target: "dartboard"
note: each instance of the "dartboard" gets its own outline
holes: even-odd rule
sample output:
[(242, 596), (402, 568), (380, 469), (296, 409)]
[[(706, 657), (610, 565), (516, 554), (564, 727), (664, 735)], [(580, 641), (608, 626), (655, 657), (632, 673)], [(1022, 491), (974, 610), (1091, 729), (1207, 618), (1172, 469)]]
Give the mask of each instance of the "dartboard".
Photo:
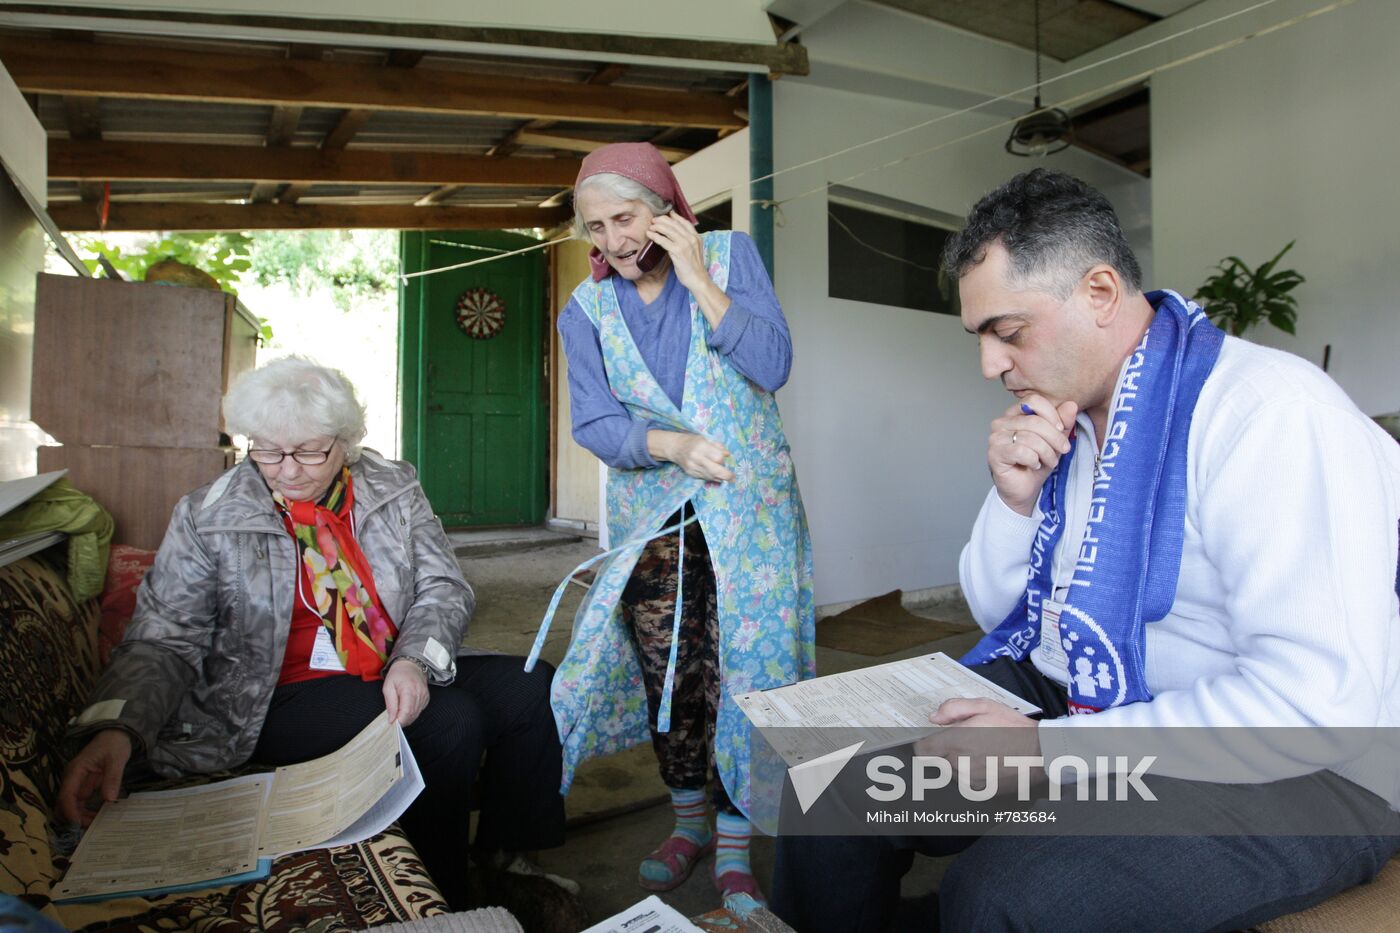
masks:
[(484, 288), (474, 288), (465, 292), (459, 297), (456, 307), (456, 318), (458, 326), (473, 339), (489, 339), (497, 335), (504, 325), (505, 309), (503, 303), (498, 295)]

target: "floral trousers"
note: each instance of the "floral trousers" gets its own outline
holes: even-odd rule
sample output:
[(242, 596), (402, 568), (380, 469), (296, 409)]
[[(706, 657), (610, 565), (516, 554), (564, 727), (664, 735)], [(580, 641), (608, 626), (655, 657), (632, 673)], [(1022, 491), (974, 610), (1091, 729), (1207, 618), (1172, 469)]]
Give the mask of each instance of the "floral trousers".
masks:
[[(720, 689), (715, 575), (699, 521), (684, 526), (685, 541), (683, 599), (671, 709), (671, 727), (668, 733), (657, 732), (657, 716), (664, 687), (671, 646), (676, 597), (679, 532), (649, 541), (621, 595), (621, 615), (631, 634), (643, 674), (653, 744), (660, 766), (660, 775), (667, 786), (680, 789), (703, 789), (713, 768), (713, 754)], [(716, 773), (712, 797), (717, 810), (737, 813)], [(682, 519), (679, 511), (664, 523), (672, 526)], [(687, 518), (693, 511), (688, 503), (682, 510)]]

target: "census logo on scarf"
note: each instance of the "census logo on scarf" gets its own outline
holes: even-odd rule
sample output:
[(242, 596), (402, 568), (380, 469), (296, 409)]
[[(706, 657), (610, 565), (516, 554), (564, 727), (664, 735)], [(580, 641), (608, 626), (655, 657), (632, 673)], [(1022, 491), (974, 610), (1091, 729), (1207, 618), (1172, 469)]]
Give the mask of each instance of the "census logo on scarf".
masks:
[(1065, 528), (1064, 502), (1071, 465), (1085, 439), (1079, 438), (1045, 483), (1038, 503), (1043, 519), (1032, 544), (1026, 590), (1016, 608), (961, 660), (971, 667), (1005, 656), (1020, 661), (1039, 645), (1045, 612), (1058, 611), (1058, 631), (1069, 674), (1068, 690), (1071, 710), (1084, 713), (1152, 698), (1144, 678), (1145, 624), (1165, 617), (1174, 601), (1184, 535), (1187, 457), (1190, 426), (1200, 391), (1217, 359), (1224, 337), (1198, 306), (1169, 290), (1146, 294), (1156, 311), (1152, 324), (1120, 374), (1092, 490), (1088, 521), (1064, 604), (1052, 603), (1051, 559)]

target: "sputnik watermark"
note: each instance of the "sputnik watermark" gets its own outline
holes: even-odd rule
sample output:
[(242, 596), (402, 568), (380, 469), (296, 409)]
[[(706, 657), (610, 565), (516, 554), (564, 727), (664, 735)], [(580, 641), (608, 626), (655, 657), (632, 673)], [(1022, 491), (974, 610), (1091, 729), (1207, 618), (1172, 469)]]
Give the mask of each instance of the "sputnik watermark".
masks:
[(911, 780), (906, 781), (902, 773), (906, 762), (892, 754), (873, 757), (867, 762), (866, 774), (871, 783), (865, 791), (874, 801), (889, 802), (906, 799), (922, 803), (927, 792), (945, 790), (956, 780), (957, 791), (962, 798), (975, 802), (988, 801), (1002, 792), (999, 775), (1003, 767), (1014, 771), (1016, 778), (1015, 800), (1028, 803), (1040, 795), (1032, 792), (1033, 772), (1043, 770), (1049, 780), (1047, 800), (1060, 801), (1065, 783), (1074, 783), (1076, 800), (1128, 801), (1132, 790), (1144, 802), (1158, 799), (1141, 779), (1156, 760), (1156, 756), (1144, 756), (1130, 767), (1129, 756), (1097, 756), (1092, 767), (1084, 758), (1072, 755), (1057, 756), (1047, 761), (1041, 756), (985, 756), (979, 760), (984, 765), (982, 786), (974, 786), (973, 759), (969, 756), (956, 757), (956, 766), (946, 758), (935, 756), (915, 756), (910, 761)]
[[(906, 759), (891, 755), (878, 755), (866, 760), (866, 796), (880, 804), (900, 801), (923, 802), (927, 794), (954, 789), (963, 800), (980, 803), (1000, 796), (1007, 800), (1012, 787), (1002, 788), (1002, 771), (1013, 771), (1015, 800), (1023, 804), (1042, 798), (1056, 803), (1064, 798), (1066, 784), (1072, 784), (1074, 800), (1127, 801), (1134, 795), (1145, 802), (1158, 799), (1142, 779), (1158, 758), (1149, 754), (1132, 761), (1127, 755), (1093, 757), (1092, 762), (1077, 755), (1060, 755), (1047, 760), (1041, 755), (980, 756), (981, 769), (975, 769), (973, 756), (958, 756), (952, 760), (939, 756), (916, 756)], [(858, 743), (790, 768), (789, 775), (802, 812), (806, 814), (865, 743)], [(986, 822), (982, 819), (956, 819), (947, 814), (925, 822)], [(1048, 787), (1037, 786), (1040, 774), (1048, 780)]]

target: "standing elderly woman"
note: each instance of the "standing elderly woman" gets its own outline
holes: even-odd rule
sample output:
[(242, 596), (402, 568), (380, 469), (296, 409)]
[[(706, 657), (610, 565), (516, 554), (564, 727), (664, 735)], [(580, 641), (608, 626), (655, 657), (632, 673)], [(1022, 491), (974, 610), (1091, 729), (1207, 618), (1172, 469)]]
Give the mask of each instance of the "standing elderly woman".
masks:
[[(640, 865), (639, 882), (645, 888), (665, 891), (683, 882), (701, 857), (716, 849), (715, 881), (722, 894), (758, 894), (749, 865), (749, 784), (746, 722), (730, 695), (797, 681), (812, 674), (814, 626), (809, 536), (774, 392), (786, 382), (791, 362), (790, 333), (753, 241), (739, 232), (696, 233), (694, 216), (666, 160), (649, 144), (616, 144), (587, 156), (575, 187), (576, 229), (592, 241), (591, 276), (576, 289), (558, 323), (568, 361), (574, 438), (608, 465), (607, 520), (611, 539), (635, 544), (603, 568), (578, 614), (572, 646), (555, 679), (554, 703), (565, 745), (566, 779), (577, 761), (645, 739), (648, 728), (675, 811), (675, 831)], [(709, 828), (704, 791), (713, 761), (716, 831)]]
[(515, 852), (555, 846), (563, 842), (563, 805), (556, 783), (561, 751), (548, 707), (548, 674), (524, 674), (518, 658), (480, 654), (457, 656), (475, 600), (411, 467), (361, 448), (365, 415), (346, 376), (302, 358), (272, 362), (242, 378), (223, 402), (228, 429), (251, 439), (248, 460), (179, 502), (151, 570), (139, 591), (135, 616), (71, 737), (89, 740), (67, 767), (58, 798), (60, 811), (77, 823), (92, 820), (84, 804), (95, 791), (114, 801), (127, 765), (168, 776), (256, 764), (279, 765), (309, 760), (338, 749), (383, 711), (403, 727), (427, 787), (400, 823), (450, 904), (464, 901), (471, 789), (480, 775), (482, 811), (475, 846), (509, 865)]

